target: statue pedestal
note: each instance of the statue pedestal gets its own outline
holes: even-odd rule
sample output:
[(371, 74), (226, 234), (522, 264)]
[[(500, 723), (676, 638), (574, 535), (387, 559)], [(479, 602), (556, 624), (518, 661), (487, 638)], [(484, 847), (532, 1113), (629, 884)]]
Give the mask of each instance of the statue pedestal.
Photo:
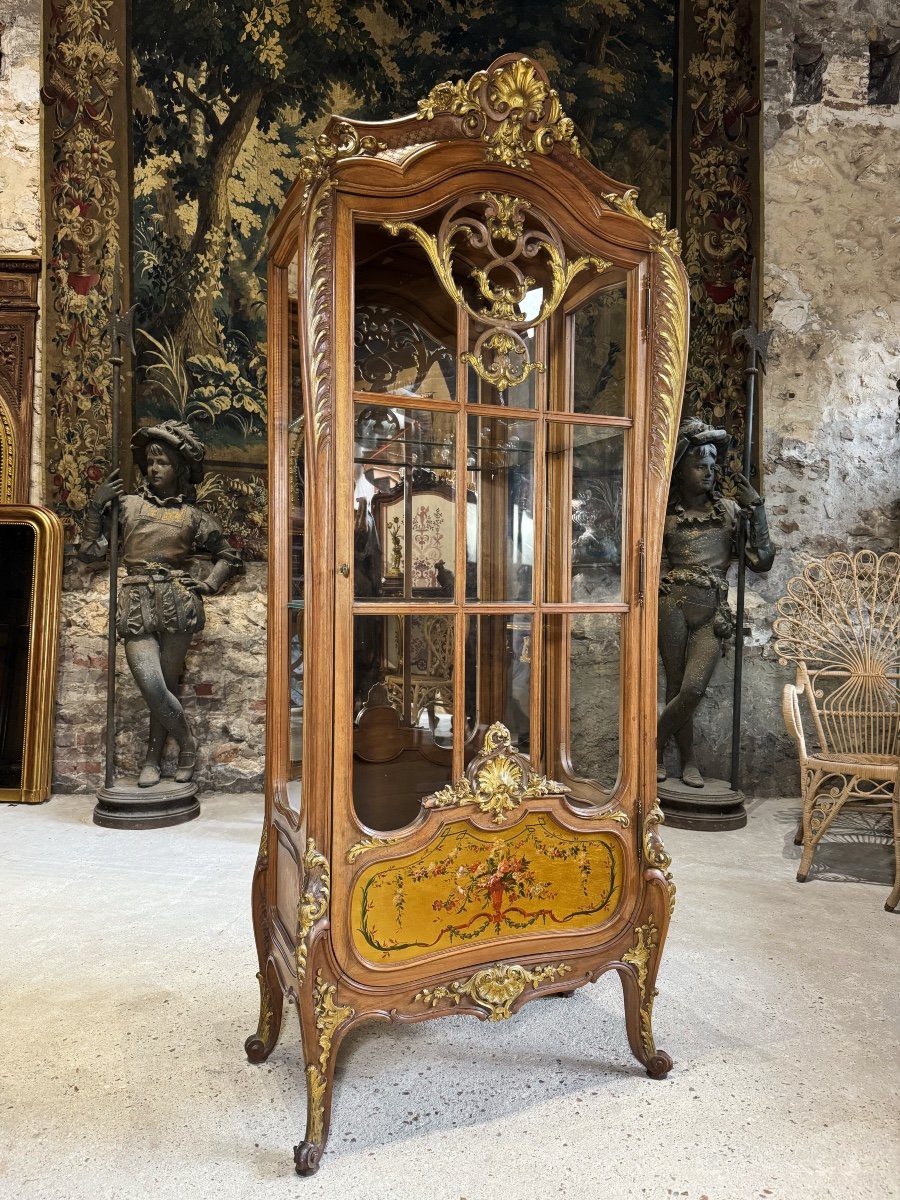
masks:
[(657, 784), (657, 792), (665, 817), (667, 826), (678, 828), (719, 831), (743, 828), (747, 823), (743, 793), (732, 790), (728, 782), (720, 779), (706, 778), (703, 788), (689, 787), (678, 778), (670, 778)]
[(170, 780), (163, 780), (151, 787), (139, 788), (135, 780), (122, 780), (107, 788), (101, 788), (97, 795), (97, 802), (93, 814), (94, 824), (113, 828), (142, 829), (171, 826), (189, 821), (200, 815), (200, 805), (197, 799), (198, 788), (195, 782), (180, 783)]

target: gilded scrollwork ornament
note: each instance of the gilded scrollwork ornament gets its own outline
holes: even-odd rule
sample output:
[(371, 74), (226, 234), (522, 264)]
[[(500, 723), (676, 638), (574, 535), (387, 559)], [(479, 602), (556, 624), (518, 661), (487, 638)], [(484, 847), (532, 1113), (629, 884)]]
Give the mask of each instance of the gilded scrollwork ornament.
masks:
[(348, 864), (352, 864), (356, 862), (358, 858), (368, 851), (396, 844), (400, 839), (396, 837), (370, 837), (362, 840), (350, 846), (346, 853), (346, 860)]
[(644, 213), (637, 205), (638, 189), (628, 189), (622, 196), (615, 193), (604, 193), (603, 198), (608, 204), (619, 212), (636, 219), (655, 234), (658, 241), (655, 249), (661, 246), (677, 255), (681, 254), (681, 240), (678, 231), (668, 228), (667, 219), (663, 213), (657, 213), (651, 217)]
[(569, 787), (533, 772), (529, 759), (513, 750), (509, 731), (501, 722), (495, 722), (487, 731), (480, 754), (474, 758), (463, 778), (428, 796), (421, 802), (425, 808), (437, 809), (474, 805), (499, 825), (527, 799), (569, 793)]
[(505, 1020), (512, 1016), (511, 1006), (529, 985), (535, 990), (541, 982), (564, 976), (572, 970), (571, 966), (563, 963), (530, 969), (518, 964), (501, 963), (478, 971), (469, 978), (433, 988), (422, 989), (415, 997), (415, 1001), (434, 1009), (441, 1001), (447, 1001), (449, 1006), (457, 1006), (465, 996), (488, 1011), (488, 1020), (493, 1021)]
[(302, 984), (306, 974), (310, 935), (315, 923), (327, 914), (330, 896), (330, 870), (327, 858), (316, 848), (314, 839), (310, 836), (302, 861), (304, 873), (304, 888), (298, 906), (296, 941), (296, 965), (298, 984)]
[(557, 143), (564, 145), (577, 157), (581, 153), (572, 120), (565, 115), (557, 92), (550, 87), (548, 77), (537, 64), (526, 58), (517, 58), (513, 61), (498, 60), (489, 70), (478, 72), (467, 81), (444, 82), (433, 89), (428, 97), (419, 102), (417, 115), (420, 120), (432, 120), (443, 113), (462, 117), (461, 127), (465, 136), (485, 142), (485, 160), (524, 170), (531, 169), (530, 154), (549, 155)]
[(370, 135), (361, 136), (350, 122), (341, 120), (334, 123), (314, 140), (300, 159), (297, 177), (304, 182), (304, 205), (308, 202), (317, 181), (324, 179), (335, 162), (352, 157), (373, 156), (386, 149), (387, 145)]
[[(462, 360), (472, 366), (483, 380), (500, 390), (520, 385), (535, 371), (544, 372), (545, 364), (531, 360), (523, 334), (545, 321), (558, 307), (575, 277), (587, 268), (603, 273), (612, 263), (596, 255), (582, 255), (571, 261), (552, 222), (529, 202), (507, 193), (486, 192), (461, 197), (446, 213), (435, 236), (413, 221), (387, 222), (383, 226), (393, 237), (405, 232), (423, 249), (446, 295), (482, 329), (472, 350), (462, 353)], [(481, 254), (483, 265), (468, 268), (469, 277), (474, 281), (481, 304), (471, 303), (457, 277), (463, 252)], [(535, 277), (522, 268), (538, 269), (542, 272), (541, 301), (537, 312), (528, 313), (527, 296), (539, 286)]]

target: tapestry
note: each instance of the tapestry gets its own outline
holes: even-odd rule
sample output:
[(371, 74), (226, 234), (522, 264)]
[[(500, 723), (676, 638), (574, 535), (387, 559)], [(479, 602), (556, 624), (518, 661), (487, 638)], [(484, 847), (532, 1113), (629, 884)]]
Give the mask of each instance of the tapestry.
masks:
[[(664, 211), (682, 231), (693, 311), (685, 409), (729, 428), (738, 447), (743, 431), (745, 349), (733, 336), (749, 321), (752, 260), (761, 257), (759, 117), (760, 16), (750, 0), (682, 0), (677, 51), (674, 3), (648, 0), (590, 0), (556, 9), (550, 29), (544, 4), (508, 0), (481, 7), (444, 0), (423, 9), (400, 0), (332, 0), (304, 7), (291, 0), (260, 4), (245, 0), (168, 0), (133, 7), (130, 29), (114, 0), (45, 0), (44, 153), (47, 270), (45, 278), (47, 498), (74, 541), (91, 488), (110, 468), (108, 327), (113, 260), (118, 247), (126, 264), (124, 298), (138, 306), (134, 373), (125, 372), (122, 456), (134, 426), (175, 416), (189, 421), (209, 445), (209, 468), (200, 499), (220, 514), (233, 544), (249, 558), (265, 557), (266, 487), (265, 232), (294, 176), (299, 151), (334, 110), (380, 120), (414, 110), (417, 100), (441, 80), (467, 77), (501, 53), (517, 48), (538, 58), (552, 76), (587, 154), (610, 175), (639, 187), (643, 211)], [(676, 61), (681, 95), (673, 95)]]
[(136, 354), (128, 428), (173, 416), (190, 422), (209, 446), (209, 468), (200, 500), (217, 510), (234, 545), (250, 558), (265, 556), (266, 449), (265, 262), (267, 228), (294, 176), (301, 146), (317, 133), (332, 110), (378, 120), (414, 111), (418, 100), (444, 79), (466, 78), (509, 50), (523, 51), (543, 63), (573, 120), (583, 149), (607, 174), (640, 188), (643, 209), (669, 213), (676, 6), (668, 0), (590, 0), (548, 8), (537, 0), (507, 0), (476, 6), (456, 0), (438, 0), (424, 8), (407, 0), (322, 0), (307, 6), (292, 0), (165, 0), (131, 6), (129, 54), (125, 47), (124, 7), (109, 0), (46, 0), (48, 81), (55, 125), (45, 142), (48, 211), (55, 223), (49, 297), (55, 328), (48, 352), (48, 496), (74, 537), (87, 497), (86, 484), (102, 477), (109, 463), (109, 367), (104, 353), (112, 256), (118, 243), (132, 268), (127, 290), (137, 305)]

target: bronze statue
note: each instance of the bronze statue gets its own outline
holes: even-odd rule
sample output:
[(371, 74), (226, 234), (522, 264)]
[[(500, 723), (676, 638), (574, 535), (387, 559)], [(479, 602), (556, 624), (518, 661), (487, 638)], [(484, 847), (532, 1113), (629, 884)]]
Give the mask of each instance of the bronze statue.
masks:
[[(180, 747), (175, 781), (190, 782), (195, 767), (197, 744), (176, 692), (193, 634), (203, 629), (205, 620), (202, 596), (217, 593), (240, 563), (240, 556), (231, 548), (215, 518), (194, 505), (196, 485), (203, 479), (205, 447), (188, 425), (171, 420), (155, 426), (138, 429), (131, 441), (135, 460), (145, 479), (137, 494), (127, 496), (118, 470), (114, 470), (96, 489), (86, 512), (78, 557), (87, 562), (104, 559), (112, 532), (104, 514), (114, 497), (119, 499), (118, 533), (127, 574), (118, 591), (116, 626), (131, 671), (150, 713), (149, 737), (145, 761), (137, 781), (141, 788), (151, 787), (160, 782), (162, 754), (167, 735)], [(197, 580), (184, 569), (189, 558), (196, 550), (211, 554), (214, 565), (205, 580)]]
[(665, 781), (664, 751), (670, 738), (674, 737), (680, 754), (682, 783), (699, 789), (705, 785), (694, 756), (694, 714), (707, 689), (717, 661), (734, 629), (734, 618), (728, 603), (727, 569), (734, 558), (740, 521), (745, 513), (748, 523), (746, 562), (755, 572), (769, 571), (776, 553), (769, 537), (766, 514), (761, 497), (742, 474), (734, 474), (736, 501), (720, 494), (716, 478), (718, 454), (731, 440), (727, 431), (710, 427), (698, 418), (686, 418), (679, 426), (671, 491), (664, 527), (664, 559), (659, 602), (659, 644), (666, 676), (666, 703), (657, 723), (658, 782)]

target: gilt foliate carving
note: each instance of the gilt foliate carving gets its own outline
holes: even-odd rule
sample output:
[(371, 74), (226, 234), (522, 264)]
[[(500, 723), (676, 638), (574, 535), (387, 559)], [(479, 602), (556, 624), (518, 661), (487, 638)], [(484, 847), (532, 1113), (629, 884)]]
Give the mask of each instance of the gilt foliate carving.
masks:
[(638, 189), (629, 189), (621, 196), (615, 193), (605, 193), (602, 198), (619, 212), (638, 220), (656, 235), (659, 244), (677, 255), (681, 254), (681, 240), (678, 231), (668, 228), (666, 216), (662, 213), (657, 213), (651, 218), (637, 206)]
[(669, 868), (672, 860), (665, 848), (659, 830), (665, 818), (657, 800), (645, 817), (643, 831), (643, 855), (649, 865), (658, 869), (664, 873), (669, 893), (670, 912), (674, 911), (676, 895), (676, 886)]
[(306, 974), (310, 934), (315, 923), (327, 914), (330, 896), (330, 869), (326, 857), (316, 849), (314, 839), (310, 836), (302, 861), (304, 876), (304, 889), (298, 905), (296, 944), (296, 966), (298, 983), (302, 985)]
[(300, 159), (297, 177), (304, 182), (303, 205), (308, 202), (316, 183), (326, 177), (332, 165), (343, 159), (359, 156), (373, 156), (386, 149), (386, 144), (369, 135), (361, 136), (349, 121), (338, 121), (314, 140)]
[(306, 273), (308, 292), (305, 308), (307, 345), (313, 420), (313, 443), (316, 456), (321, 453), (328, 439), (333, 415), (333, 393), (331, 358), (332, 336), (332, 297), (331, 286), (333, 251), (331, 216), (333, 186), (329, 180), (317, 190), (310, 214), (306, 253)]
[(465, 996), (488, 1010), (488, 1020), (495, 1021), (507, 1019), (512, 1015), (511, 1007), (529, 984), (535, 989), (542, 982), (564, 976), (572, 970), (571, 966), (562, 964), (539, 967), (532, 970), (519, 964), (508, 964), (502, 963), (479, 970), (469, 978), (433, 988), (424, 989), (415, 995), (415, 1001), (434, 1009), (441, 1001), (447, 1001), (449, 1006), (457, 1006)]
[(681, 241), (677, 231), (668, 229), (664, 214), (646, 215), (637, 207), (637, 189), (628, 189), (622, 197), (614, 193), (605, 193), (602, 198), (618, 212), (637, 220), (655, 235), (650, 248), (654, 251), (653, 298), (652, 324), (655, 335), (653, 359), (651, 365), (653, 408), (657, 419), (651, 422), (650, 469), (656, 479), (655, 484), (658, 494), (668, 490), (682, 399), (687, 350), (687, 288), (679, 263)]
[(400, 839), (395, 837), (386, 837), (384, 838), (372, 837), (360, 841), (354, 844), (347, 850), (346, 857), (347, 864), (352, 864), (356, 862), (359, 857), (370, 850), (392, 845), (400, 841)]
[(435, 809), (473, 805), (489, 816), (499, 825), (527, 799), (569, 793), (568, 787), (534, 772), (528, 759), (512, 749), (510, 732), (501, 722), (496, 722), (487, 730), (481, 752), (472, 762), (465, 776), (455, 784), (450, 784), (422, 800), (423, 807)]
[(322, 970), (317, 970), (314, 994), (315, 1017), (319, 1050), (318, 1064), (310, 1062), (306, 1067), (308, 1110), (308, 1127), (306, 1141), (314, 1144), (321, 1143), (324, 1133), (324, 1106), (328, 1075), (328, 1066), (332, 1051), (334, 1035), (340, 1026), (355, 1015), (355, 1011), (351, 1006), (337, 1004), (335, 1000), (337, 990), (336, 985), (324, 980)]
[(439, 85), (418, 105), (418, 119), (431, 121), (443, 113), (461, 117), (461, 128), (466, 137), (483, 140), (486, 160), (525, 170), (531, 169), (530, 154), (548, 155), (557, 143), (565, 145), (574, 155), (581, 155), (572, 120), (565, 115), (557, 92), (550, 87), (548, 77), (537, 64), (521, 56), (511, 61), (500, 60), (486, 71), (479, 71), (467, 81), (446, 82)]
[(652, 1029), (652, 1010), (657, 991), (648, 989), (647, 982), (651, 958), (657, 953), (659, 944), (659, 930), (652, 915), (645, 924), (635, 928), (635, 942), (633, 948), (622, 955), (622, 962), (635, 967), (640, 997), (640, 1022), (642, 1046), (648, 1058), (652, 1058), (656, 1052)]

